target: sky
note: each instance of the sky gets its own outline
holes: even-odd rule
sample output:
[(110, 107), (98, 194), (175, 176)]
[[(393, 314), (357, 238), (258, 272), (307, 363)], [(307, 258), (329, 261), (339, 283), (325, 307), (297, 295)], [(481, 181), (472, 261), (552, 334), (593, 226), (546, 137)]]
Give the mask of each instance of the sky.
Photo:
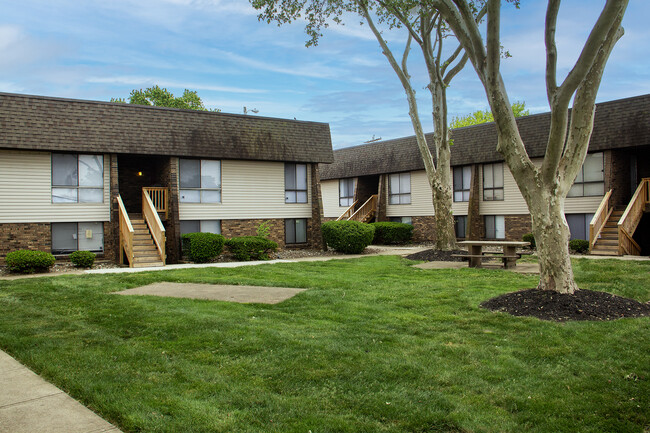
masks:
[[(185, 88), (197, 91), (207, 107), (240, 114), (244, 108), (258, 110), (258, 115), (330, 123), (333, 148), (357, 145), (374, 138), (391, 139), (413, 134), (404, 91), (367, 26), (360, 26), (358, 17), (346, 16), (345, 25), (330, 25), (316, 47), (305, 47), (304, 21), (280, 27), (257, 20), (257, 11), (245, 0), (0, 0), (0, 92), (107, 101), (114, 97), (127, 98), (131, 90), (159, 85), (180, 96)], [(502, 17), (502, 44), (513, 56), (502, 61), (502, 72), (510, 100), (525, 102), (531, 113), (549, 112), (544, 81), (545, 58), (543, 28), (546, 1), (521, 0), (521, 8), (504, 5)], [(605, 70), (597, 101), (601, 102), (650, 93), (650, 0), (630, 0), (623, 24), (626, 33), (616, 45)], [(558, 81), (562, 81), (573, 65), (605, 1), (601, 0), (565, 0), (560, 10), (557, 35), (558, 57)], [(469, 63), (448, 88), (449, 118), (488, 108), (484, 90)], [(416, 49), (412, 51), (409, 67), (426, 132), (432, 131), (431, 108), (424, 67)], [(392, 49), (401, 57), (404, 41), (403, 30), (383, 32)]]

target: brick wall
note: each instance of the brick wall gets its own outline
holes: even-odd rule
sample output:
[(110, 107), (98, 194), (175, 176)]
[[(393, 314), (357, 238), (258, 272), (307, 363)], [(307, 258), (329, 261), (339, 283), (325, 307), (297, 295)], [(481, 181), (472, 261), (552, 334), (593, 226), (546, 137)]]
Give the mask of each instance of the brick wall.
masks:
[(111, 222), (104, 224), (104, 232), (105, 254), (117, 263), (119, 260), (119, 213), (117, 201), (117, 197), (119, 194), (119, 179), (118, 156), (113, 153), (110, 157), (110, 208)]
[(435, 241), (435, 220), (433, 216), (413, 216), (412, 219), (412, 223), (414, 227), (413, 234), (413, 242), (431, 242)]
[(481, 194), (479, 178), (479, 165), (475, 163), (472, 167), (471, 182), (470, 195), (468, 205), (468, 209), (466, 235), (466, 240), (478, 240), (484, 237), (484, 220), (480, 213), (480, 200)]
[(8, 252), (23, 249), (38, 250), (47, 252), (51, 252), (51, 231), (49, 223), (6, 223), (0, 225), (0, 260), (4, 261), (4, 258)]
[(389, 218), (387, 216), (387, 198), (386, 175), (379, 175), (379, 188), (378, 195), (377, 212), (376, 221), (381, 222), (389, 221)]
[(532, 226), (531, 219), (529, 215), (507, 215), (504, 217), (506, 236), (507, 240), (521, 241), (524, 234), (531, 233), (532, 231)]
[(630, 172), (630, 161), (629, 152), (616, 150), (604, 151), (604, 163), (605, 193), (612, 188), (612, 195), (609, 202), (615, 206), (626, 206), (634, 191), (629, 190), (631, 186), (630, 181), (631, 177)]
[(169, 202), (168, 204), (169, 208), (168, 212), (167, 219), (163, 222), (166, 230), (166, 245), (167, 263), (176, 263), (180, 260), (181, 254), (180, 226), (179, 207), (178, 173), (179, 167), (179, 159), (176, 157), (169, 157), (162, 166), (161, 172), (162, 184), (168, 188), (169, 194), (168, 198)]
[(324, 217), (319, 169), (318, 164), (311, 164), (311, 188), (312, 218), (308, 222), (308, 227), (307, 238), (309, 243), (312, 248), (327, 249), (322, 237), (321, 227)]
[[(253, 236), (257, 235), (257, 228), (262, 223), (268, 221), (270, 230), (269, 239), (277, 243), (279, 248), (320, 248), (320, 244), (315, 244), (313, 239), (316, 229), (312, 219), (307, 219), (307, 238), (308, 242), (305, 244), (285, 245), (285, 219), (247, 219), (245, 220), (221, 220), (221, 229), (222, 235), (228, 238), (243, 236)], [(318, 232), (320, 238), (320, 225), (318, 225)]]

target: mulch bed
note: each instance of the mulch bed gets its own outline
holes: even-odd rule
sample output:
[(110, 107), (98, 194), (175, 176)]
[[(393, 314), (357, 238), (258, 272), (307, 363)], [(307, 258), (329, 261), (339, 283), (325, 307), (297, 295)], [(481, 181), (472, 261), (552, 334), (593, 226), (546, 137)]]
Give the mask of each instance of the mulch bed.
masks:
[(452, 257), (452, 255), (462, 254), (466, 255), (468, 251), (459, 250), (445, 251), (441, 250), (430, 249), (411, 254), (405, 257), (406, 259), (420, 261), (437, 261), (460, 262), (467, 260), (462, 257)]
[(604, 292), (588, 290), (578, 290), (573, 294), (562, 294), (549, 290), (529, 289), (498, 296), (480, 304), (481, 307), (494, 311), (506, 312), (515, 316), (530, 316), (545, 320), (562, 322), (571, 320), (582, 321), (599, 321), (650, 316), (650, 304), (639, 302), (635, 300), (614, 295)]

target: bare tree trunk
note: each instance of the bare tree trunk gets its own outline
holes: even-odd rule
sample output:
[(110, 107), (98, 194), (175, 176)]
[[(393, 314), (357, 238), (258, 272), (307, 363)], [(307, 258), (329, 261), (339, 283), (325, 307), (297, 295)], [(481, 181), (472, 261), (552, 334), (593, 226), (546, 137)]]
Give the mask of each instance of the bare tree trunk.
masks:
[(434, 214), (436, 241), (436, 248), (440, 250), (452, 250), (456, 248), (456, 239), (452, 207), (452, 181), (450, 160), (451, 156), (448, 134), (447, 123), (446, 94), (445, 89), (439, 81), (432, 82), (429, 86), (432, 97), (434, 132), (434, 140), (436, 155), (436, 173), (430, 181), (433, 195)]
[(559, 196), (548, 191), (544, 191), (527, 199), (532, 221), (532, 228), (536, 244), (540, 269), (540, 277), (538, 288), (544, 290), (551, 290), (571, 294), (578, 288), (575, 282), (570, 260), (568, 242), (570, 237), (569, 230), (564, 214), (564, 199)]

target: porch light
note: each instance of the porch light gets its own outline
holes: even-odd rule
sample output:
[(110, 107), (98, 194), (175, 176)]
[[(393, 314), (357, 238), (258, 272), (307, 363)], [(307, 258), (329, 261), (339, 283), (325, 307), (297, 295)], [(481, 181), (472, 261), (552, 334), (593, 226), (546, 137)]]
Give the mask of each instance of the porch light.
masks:
[(144, 175), (143, 174), (140, 170), (137, 175), (140, 176)]

